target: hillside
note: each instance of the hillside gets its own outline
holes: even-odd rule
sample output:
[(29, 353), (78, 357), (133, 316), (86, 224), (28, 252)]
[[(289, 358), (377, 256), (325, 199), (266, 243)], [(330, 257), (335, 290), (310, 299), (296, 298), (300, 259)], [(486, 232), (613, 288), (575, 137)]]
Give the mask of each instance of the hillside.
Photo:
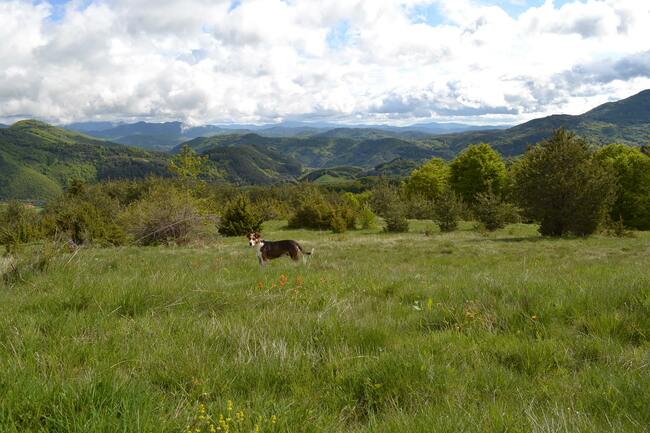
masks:
[(272, 149), (250, 144), (244, 144), (237, 146), (217, 146), (209, 148), (203, 152), (215, 166), (220, 173), (224, 173), (226, 181), (237, 184), (271, 184), (281, 182), (294, 181), (303, 171), (302, 165), (294, 159), (280, 154)]
[(554, 115), (530, 121), (505, 130), (475, 131), (435, 137), (448, 145), (453, 152), (458, 152), (471, 143), (484, 142), (491, 144), (507, 157), (524, 153), (527, 147), (549, 137), (555, 129), (563, 127), (571, 130), (596, 145), (606, 145), (614, 142), (637, 146), (645, 144), (650, 140), (650, 90), (645, 90), (633, 96), (619, 101), (607, 103), (597, 107), (581, 115)]
[(199, 152), (207, 152), (213, 148), (249, 145), (254, 145), (260, 148), (269, 149), (285, 157), (293, 158), (305, 166), (316, 168), (324, 168), (342, 166), (356, 166), (368, 169), (399, 158), (418, 161), (422, 161), (435, 156), (450, 156), (439, 141), (433, 139), (413, 141), (390, 137), (364, 138), (358, 139), (346, 137), (340, 137), (335, 130), (333, 138), (327, 134), (322, 134), (306, 137), (267, 137), (252, 133), (241, 135), (223, 135), (206, 138), (199, 138), (185, 143)]
[(157, 174), (161, 175), (166, 173), (166, 157), (163, 155), (100, 140), (78, 133), (72, 132), (37, 121), (30, 120), (18, 122), (6, 129), (0, 129), (0, 199), (16, 198), (21, 199), (47, 199), (61, 192), (63, 187), (72, 179), (76, 178), (89, 181), (116, 178), (140, 178), (150, 174)]

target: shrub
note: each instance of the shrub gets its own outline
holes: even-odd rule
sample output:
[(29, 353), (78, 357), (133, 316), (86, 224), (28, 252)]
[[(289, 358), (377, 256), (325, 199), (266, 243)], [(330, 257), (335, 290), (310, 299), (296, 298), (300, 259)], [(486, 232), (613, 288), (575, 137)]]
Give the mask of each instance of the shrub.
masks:
[(47, 241), (36, 250), (25, 255), (13, 256), (7, 256), (0, 261), (0, 274), (5, 285), (12, 286), (26, 281), (32, 276), (46, 271), (54, 264), (58, 262), (65, 250), (65, 246), (60, 243)]
[(413, 219), (432, 219), (434, 215), (433, 213), (434, 201), (425, 196), (418, 194), (411, 194), (403, 203), (407, 217)]
[(434, 221), (439, 225), (441, 232), (450, 232), (456, 230), (463, 211), (463, 205), (461, 201), (451, 189), (446, 189), (439, 197), (434, 206)]
[(376, 229), (378, 225), (377, 222), (377, 217), (372, 210), (372, 209), (368, 203), (362, 205), (358, 215), (358, 220), (359, 226), (363, 229), (371, 230)]
[(330, 226), (331, 230), (335, 233), (343, 233), (347, 231), (348, 227), (344, 216), (336, 212), (331, 215)]
[(292, 228), (329, 229), (339, 233), (355, 228), (356, 218), (357, 214), (351, 202), (347, 200), (333, 199), (328, 201), (321, 193), (312, 191), (312, 193), (303, 197), (294, 214), (290, 217), (288, 225)]
[(379, 215), (385, 216), (389, 209), (402, 203), (399, 190), (396, 186), (390, 184), (386, 181), (381, 181), (373, 190), (369, 200), (373, 210)]
[(450, 165), (450, 184), (455, 193), (467, 204), (472, 204), (477, 194), (491, 190), (500, 195), (507, 182), (507, 173), (505, 165), (500, 155), (487, 144), (480, 144), (478, 145), (471, 145), (452, 161)]
[(122, 220), (134, 243), (141, 245), (182, 244), (197, 238), (203, 229), (203, 219), (196, 202), (186, 191), (181, 191), (172, 186), (162, 184), (155, 187), (139, 200), (128, 207), (122, 215)]
[(404, 184), (406, 192), (410, 199), (413, 195), (422, 196), (429, 200), (436, 200), (448, 185), (450, 170), (448, 165), (441, 158), (432, 158), (432, 159), (413, 171)]
[(627, 227), (642, 230), (650, 230), (650, 156), (644, 154), (639, 148), (618, 144), (603, 147), (594, 154), (596, 159), (614, 172), (619, 186), (610, 214), (610, 219)]
[(34, 208), (16, 201), (11, 201), (2, 212), (0, 210), (0, 245), (4, 245), (8, 252), (13, 252), (17, 249), (18, 245), (32, 241), (41, 237), (43, 233), (39, 214)]
[(219, 225), (219, 234), (226, 236), (243, 236), (250, 233), (260, 231), (264, 219), (254, 208), (247, 196), (243, 195), (239, 195), (238, 197), (230, 201), (226, 207), (221, 217)]
[(294, 213), (290, 218), (287, 225), (291, 228), (329, 229), (331, 225), (331, 221), (333, 212), (333, 206), (328, 202), (324, 198), (321, 194), (315, 194), (304, 198)]
[(594, 159), (585, 142), (563, 129), (555, 130), (551, 138), (528, 150), (513, 169), (517, 199), (528, 216), (540, 222), (540, 231), (543, 235), (558, 236), (570, 233), (582, 236), (593, 233), (597, 228), (610, 208), (616, 189), (616, 181), (612, 173)]
[(474, 215), (487, 231), (494, 231), (504, 227), (508, 224), (518, 222), (519, 220), (519, 210), (512, 204), (504, 201), (501, 196), (495, 194), (491, 191), (487, 192), (477, 194), (473, 210)]
[(394, 204), (385, 211), (384, 218), (385, 222), (385, 226), (384, 230), (387, 232), (407, 232), (409, 229), (409, 223), (407, 218), (406, 213), (402, 206), (398, 204)]
[(77, 245), (92, 243), (99, 245), (121, 245), (127, 240), (123, 229), (118, 223), (118, 216), (121, 210), (118, 202), (102, 192), (99, 188), (91, 188), (77, 182), (73, 184), (65, 195), (47, 205), (44, 216), (44, 229), (47, 234), (57, 237), (62, 237), (73, 242)]

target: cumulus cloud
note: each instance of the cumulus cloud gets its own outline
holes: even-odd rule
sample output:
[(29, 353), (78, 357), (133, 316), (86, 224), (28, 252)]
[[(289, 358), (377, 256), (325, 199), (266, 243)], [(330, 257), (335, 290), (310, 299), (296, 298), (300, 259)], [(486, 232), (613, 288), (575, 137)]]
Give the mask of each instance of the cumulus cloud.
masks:
[[(326, 119), (344, 122), (413, 122), (425, 119), (482, 122), (513, 122), (553, 112), (581, 112), (607, 100), (624, 97), (650, 86), (648, 41), (650, 37), (650, 2), (634, 0), (593, 0), (569, 2), (557, 7), (551, 0), (515, 16), (485, 0), (126, 0), (70, 0), (56, 17), (52, 17), (55, 8), (46, 1), (6, 0), (0, 3), (0, 121), (32, 116), (55, 122), (91, 120), (182, 120), (189, 123), (232, 122), (269, 122), (290, 119)], [(440, 20), (432, 23), (413, 16), (424, 8), (435, 11)]]

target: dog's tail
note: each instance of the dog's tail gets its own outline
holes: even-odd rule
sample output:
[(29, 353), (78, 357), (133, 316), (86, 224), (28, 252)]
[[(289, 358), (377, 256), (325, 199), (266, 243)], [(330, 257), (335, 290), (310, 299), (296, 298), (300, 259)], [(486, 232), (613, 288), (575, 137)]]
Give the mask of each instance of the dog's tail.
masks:
[(302, 255), (303, 263), (306, 264), (307, 264), (307, 256), (312, 256), (312, 255), (314, 252), (314, 248), (313, 248), (309, 251), (305, 251), (300, 245), (300, 251), (302, 252), (303, 256)]

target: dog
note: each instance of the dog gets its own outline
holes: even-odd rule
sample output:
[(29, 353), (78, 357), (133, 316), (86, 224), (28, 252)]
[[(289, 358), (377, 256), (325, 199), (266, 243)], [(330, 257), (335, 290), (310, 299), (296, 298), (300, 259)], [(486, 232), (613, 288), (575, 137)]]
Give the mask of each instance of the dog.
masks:
[(305, 251), (299, 243), (293, 240), (269, 241), (262, 240), (260, 233), (253, 232), (247, 235), (247, 238), (251, 247), (255, 247), (260, 266), (264, 267), (268, 261), (284, 256), (289, 256), (293, 260), (298, 262), (302, 256), (303, 263), (307, 263), (307, 257), (312, 255), (314, 251), (313, 247), (310, 252)]

